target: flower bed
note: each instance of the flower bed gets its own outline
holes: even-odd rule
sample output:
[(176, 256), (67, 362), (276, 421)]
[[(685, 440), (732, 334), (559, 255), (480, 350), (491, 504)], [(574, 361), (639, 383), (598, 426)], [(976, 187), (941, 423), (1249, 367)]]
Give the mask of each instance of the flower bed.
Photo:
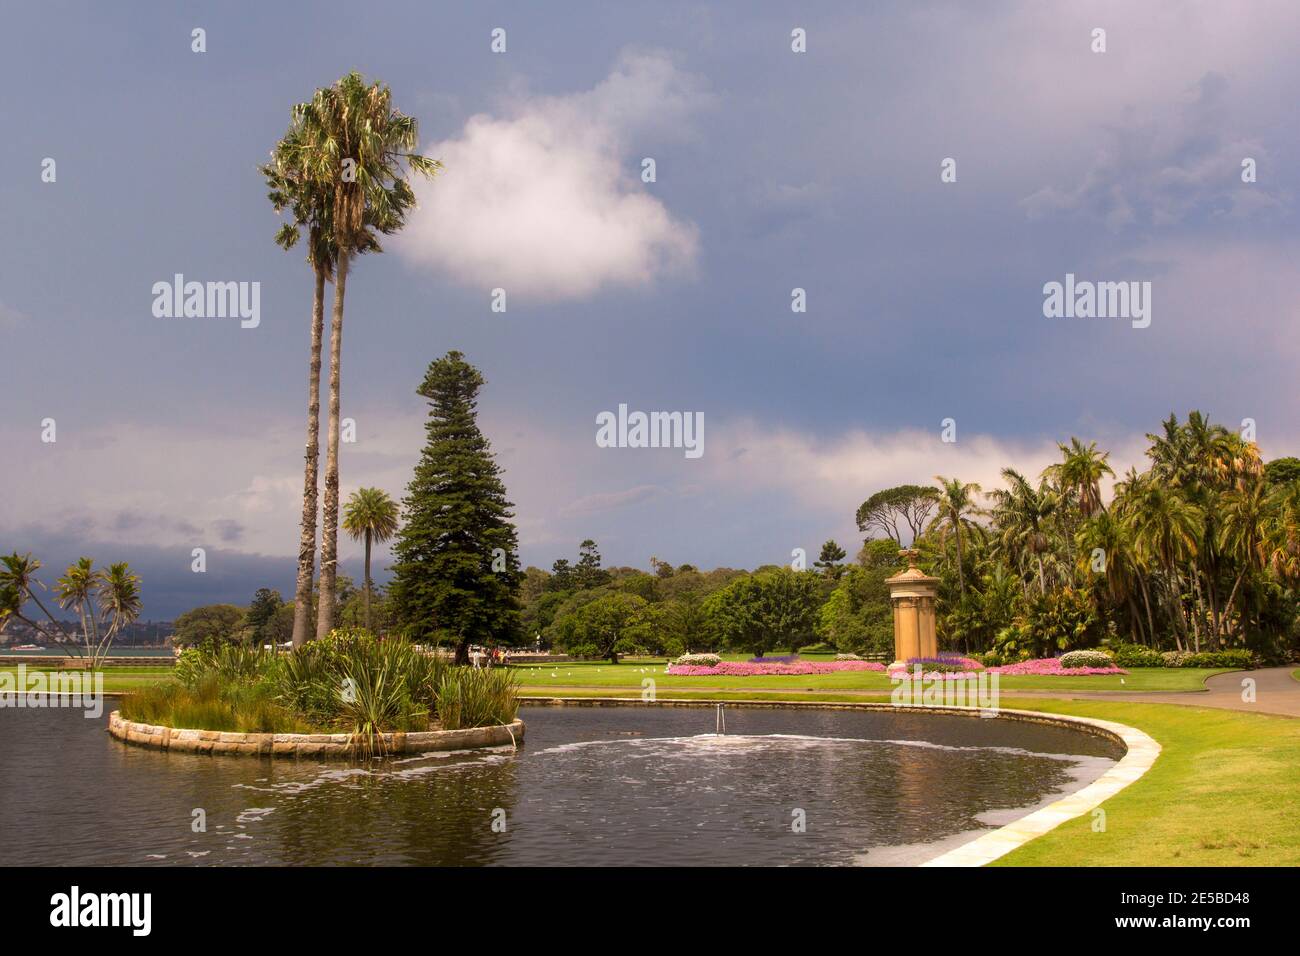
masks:
[(919, 667), (923, 679), (959, 679), (984, 670), (984, 665), (972, 658), (953, 655), (941, 654), (934, 657), (923, 657), (909, 658), (906, 662), (892, 664), (888, 670), (891, 677), (905, 679), (913, 679)]
[(1113, 665), (1101, 667), (1063, 667), (1061, 658), (1045, 658), (1024, 661), (1009, 665), (988, 669), (1005, 676), (1033, 675), (1038, 676), (1081, 676), (1104, 675), (1125, 675), (1129, 671)]
[(871, 671), (882, 672), (886, 669), (882, 663), (863, 661), (842, 661), (824, 662), (798, 661), (790, 664), (722, 661), (715, 665), (708, 666), (671, 664), (667, 669), (667, 674), (675, 676), (758, 676), (781, 675), (809, 675), (845, 671)]

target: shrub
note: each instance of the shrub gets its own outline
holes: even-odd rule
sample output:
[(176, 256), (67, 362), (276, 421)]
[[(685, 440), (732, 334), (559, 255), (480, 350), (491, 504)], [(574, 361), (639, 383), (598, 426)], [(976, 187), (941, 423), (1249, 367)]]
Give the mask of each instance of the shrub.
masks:
[(1114, 649), (1114, 663), (1123, 668), (1146, 667), (1159, 667), (1166, 666), (1162, 654), (1157, 650), (1136, 644), (1122, 644)]
[(834, 661), (859, 661), (864, 659), (856, 654), (839, 653), (835, 655)]
[(1103, 651), (1087, 650), (1070, 651), (1060, 657), (1060, 665), (1063, 669), (1086, 668), (1107, 668), (1115, 665), (1115, 662), (1109, 654)]
[(452, 667), (442, 670), (436, 686), (436, 704), (438, 717), (444, 729), (456, 729), (507, 724), (515, 719), (518, 708), (518, 686), (514, 674), (506, 668), (486, 668)]
[(1227, 650), (1194, 653), (1188, 657), (1182, 667), (1250, 669), (1253, 665), (1253, 658), (1250, 651), (1243, 649), (1231, 649)]
[(1213, 668), (1249, 669), (1254, 666), (1254, 658), (1251, 652), (1245, 649), (1229, 649), (1220, 651), (1193, 652), (1189, 651), (1166, 651), (1161, 656), (1164, 666), (1169, 667)]
[(676, 658), (672, 663), (676, 665), (687, 666), (713, 667), (721, 662), (721, 658), (718, 654), (710, 653), (699, 653), (697, 654), (684, 654)]
[(214, 675), (223, 683), (240, 683), (254, 681), (268, 674), (274, 666), (275, 658), (273, 653), (245, 645), (208, 642), (201, 645), (184, 650), (177, 660), (172, 674), (184, 685), (192, 687), (208, 675)]
[(146, 687), (124, 698), (120, 709), (124, 718), (145, 723), (161, 724), (180, 729), (197, 729), (239, 732), (283, 733), (308, 732), (317, 729), (278, 702), (271, 687), (265, 683), (225, 683), (213, 672), (198, 678), (191, 687), (174, 680)]
[(368, 738), (383, 731), (423, 729), (433, 713), (437, 682), (444, 665), (436, 655), (417, 650), (411, 643), (401, 640), (379, 641), (361, 629), (336, 629), (325, 639), (312, 641), (279, 658), (271, 677), (279, 699), (292, 709), (320, 723), (344, 727), (352, 733)]

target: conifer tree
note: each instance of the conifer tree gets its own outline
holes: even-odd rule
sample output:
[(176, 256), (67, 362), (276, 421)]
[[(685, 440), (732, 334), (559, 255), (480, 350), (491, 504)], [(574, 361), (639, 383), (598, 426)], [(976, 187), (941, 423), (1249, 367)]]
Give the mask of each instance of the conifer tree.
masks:
[(457, 663), (467, 663), (470, 643), (514, 642), (520, 632), (518, 594), (521, 577), (512, 506), (487, 440), (476, 423), (477, 394), (485, 379), (457, 350), (431, 363), (417, 393), (429, 400), (426, 446), (403, 500), (403, 527), (394, 545), (394, 576), (390, 590), (397, 624), (410, 639), (428, 643), (449, 639), (455, 642)]

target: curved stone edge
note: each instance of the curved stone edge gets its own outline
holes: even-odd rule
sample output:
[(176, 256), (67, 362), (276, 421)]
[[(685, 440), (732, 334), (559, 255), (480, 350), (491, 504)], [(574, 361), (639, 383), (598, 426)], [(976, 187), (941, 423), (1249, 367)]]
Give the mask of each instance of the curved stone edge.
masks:
[[(358, 754), (349, 734), (298, 734), (246, 733), (183, 729), (128, 721), (121, 717), (120, 710), (110, 712), (108, 734), (127, 743), (168, 751), (207, 754), (249, 755), (283, 757), (352, 757)], [(525, 724), (517, 718), (509, 725), (452, 730), (388, 733), (380, 735), (382, 745), (373, 749), (388, 754), (406, 754), (514, 745), (524, 740)]]
[(1089, 812), (1143, 776), (1155, 762), (1161, 751), (1159, 743), (1141, 730), (1116, 722), (1082, 716), (1000, 708), (995, 711), (982, 711), (978, 708), (947, 706), (897, 706), (884, 702), (746, 701), (742, 700), (712, 701), (693, 699), (660, 699), (652, 701), (624, 698), (561, 698), (532, 697), (522, 698), (524, 702), (562, 705), (589, 704), (693, 706), (711, 707), (718, 705), (760, 708), (793, 706), (810, 708), (925, 713), (976, 718), (993, 717), (1061, 726), (1109, 738), (1124, 746), (1127, 752), (1115, 765), (1087, 786), (1019, 819), (919, 864), (924, 867), (973, 867), (986, 865), (1066, 822)]
[[(1116, 722), (1074, 715), (1052, 715), (1065, 724), (1070, 724), (1115, 738), (1125, 746), (1126, 752), (1119, 762), (1087, 786), (1017, 820), (920, 864), (926, 867), (967, 867), (984, 866), (1067, 822), (1091, 811), (1142, 777), (1154, 764), (1162, 749), (1158, 742), (1141, 730)], [(1037, 711), (1002, 710), (998, 713), (1017, 719), (1042, 717)]]

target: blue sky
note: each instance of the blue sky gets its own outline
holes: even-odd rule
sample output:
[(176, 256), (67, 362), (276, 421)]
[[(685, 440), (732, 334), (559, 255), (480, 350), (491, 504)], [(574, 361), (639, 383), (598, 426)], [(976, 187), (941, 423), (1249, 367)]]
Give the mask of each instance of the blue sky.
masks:
[[(419, 450), (424, 405), (413, 392), (430, 360), (456, 347), (486, 374), (481, 421), (500, 456), (518, 513), (523, 561), (545, 567), (594, 536), (609, 563), (646, 566), (650, 555), (708, 566), (779, 562), (832, 536), (856, 546), (855, 506), (879, 487), (947, 474), (993, 486), (1004, 464), (1037, 472), (1072, 434), (1101, 443), (1118, 469), (1141, 463), (1142, 436), (1170, 412), (1201, 408), (1231, 428), (1252, 417), (1266, 458), (1296, 453), (1296, 185), (1299, 10), (1291, 3), (936, 3), (707, 6), (672, 2), (651, 5), (575, 4), (18, 4), (7, 10), (0, 45), (5, 135), (0, 150), (0, 340), (6, 389), (0, 420), (0, 548), (34, 552), (55, 567), (83, 554), (135, 562), (145, 577), (146, 615), (165, 617), (207, 600), (245, 601), (263, 583), (291, 592), (301, 474), (310, 274), (299, 253), (281, 253), (257, 167), (286, 126), (290, 106), (351, 68), (388, 82), (399, 107), (420, 119), (423, 150), (447, 163), (403, 236), (357, 266), (348, 289), (342, 414), (356, 418), (358, 441), (342, 450), (343, 493), (364, 483), (401, 494)], [(150, 288), (180, 271), (189, 279), (261, 282), (261, 325), (244, 330), (232, 319), (155, 319)], [(1098, 281), (1151, 281), (1153, 322), (1044, 318), (1042, 285), (1069, 274)], [(703, 412), (706, 454), (595, 446), (595, 415), (619, 407)], [(190, 550), (208, 548), (209, 573), (190, 574)], [(360, 576), (359, 548), (346, 543), (344, 570)], [(792, 288), (807, 289), (808, 312), (791, 312)], [(790, 51), (793, 28), (807, 30), (807, 53)], [(942, 419), (956, 419), (957, 443), (940, 441)], [(507, 289), (507, 313), (489, 309), (495, 287)], [(656, 159), (657, 182), (640, 181), (645, 156)], [(1257, 182), (1241, 182), (1243, 158), (1257, 161)], [(939, 181), (944, 158), (956, 159), (957, 181)], [(45, 417), (57, 421), (57, 442), (40, 442)], [(506, 53), (489, 50), (495, 27), (506, 29)], [(207, 52), (191, 52), (193, 28), (206, 30)], [(40, 180), (45, 157), (56, 159), (57, 181)], [(1106, 52), (1091, 51), (1096, 27), (1106, 29)]]

